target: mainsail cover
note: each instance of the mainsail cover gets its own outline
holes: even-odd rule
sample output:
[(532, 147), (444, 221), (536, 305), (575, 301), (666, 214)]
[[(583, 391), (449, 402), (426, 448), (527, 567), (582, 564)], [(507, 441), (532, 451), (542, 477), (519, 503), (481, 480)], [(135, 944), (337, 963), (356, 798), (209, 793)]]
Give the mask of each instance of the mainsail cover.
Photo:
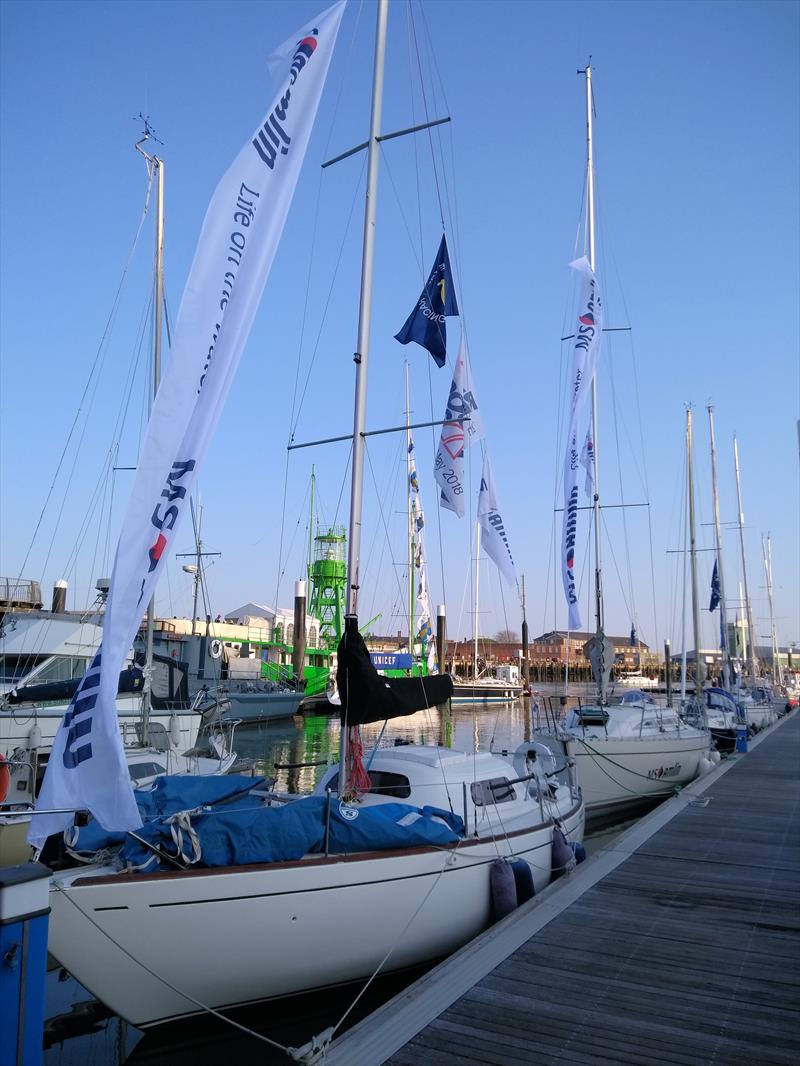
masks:
[[(171, 547), (193, 485), (225, 401), (278, 246), (312, 128), (344, 8), (341, 0), (282, 44), (273, 62), (283, 71), (278, 91), (264, 118), (217, 186), (207, 211), (181, 303), (169, 363), (154, 404), (116, 554), (100, 647), (56, 735), (38, 803), (39, 808), (88, 808), (105, 829), (120, 830), (141, 826), (128, 773), (114, 703), (119, 672)], [(28, 842), (39, 848), (49, 834), (61, 831), (73, 819), (69, 813), (33, 817)]]
[(579, 491), (578, 484), (581, 451), (578, 434), (580, 421), (586, 409), (599, 354), (603, 320), (602, 304), (596, 278), (587, 258), (583, 256), (569, 265), (581, 275), (581, 283), (573, 354), (570, 419), (564, 467), (564, 507), (562, 531), (561, 561), (562, 579), (569, 612), (569, 628), (572, 632), (581, 630), (582, 624), (578, 601), (575, 561)]
[(379, 675), (372, 662), (364, 640), (357, 627), (357, 620), (352, 616), (347, 616), (344, 633), (337, 648), (337, 687), (341, 702), (341, 725), (350, 727), (407, 715), (444, 702), (453, 695), (453, 679), (446, 674), (399, 678), (392, 678)]

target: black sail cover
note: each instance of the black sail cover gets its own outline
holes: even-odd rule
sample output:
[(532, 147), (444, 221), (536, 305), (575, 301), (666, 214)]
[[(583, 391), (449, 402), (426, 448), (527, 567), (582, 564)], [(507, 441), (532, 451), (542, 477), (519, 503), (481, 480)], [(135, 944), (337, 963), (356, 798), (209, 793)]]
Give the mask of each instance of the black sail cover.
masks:
[(451, 697), (453, 692), (453, 680), (448, 674), (395, 678), (379, 675), (372, 661), (354, 616), (346, 616), (345, 630), (338, 646), (337, 683), (341, 704), (341, 720), (343, 725), (354, 726), (412, 714), (419, 710), (443, 703)]
[[(10, 705), (30, 702), (38, 703), (52, 701), (69, 702), (75, 694), (83, 678), (81, 677), (68, 680), (45, 682), (34, 685), (22, 686), (9, 692), (5, 698)], [(144, 678), (142, 671), (136, 667), (132, 666), (124, 669), (119, 675), (118, 694), (134, 693), (143, 690)]]

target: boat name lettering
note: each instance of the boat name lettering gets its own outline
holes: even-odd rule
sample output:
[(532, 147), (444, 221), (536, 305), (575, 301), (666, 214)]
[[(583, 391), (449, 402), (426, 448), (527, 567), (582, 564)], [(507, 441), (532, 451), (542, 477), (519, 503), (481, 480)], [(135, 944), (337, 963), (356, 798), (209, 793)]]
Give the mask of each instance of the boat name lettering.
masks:
[(651, 779), (659, 779), (677, 776), (681, 770), (681, 764), (679, 763), (672, 766), (658, 768), (649, 770), (647, 776)]
[(299, 41), (290, 68), (290, 82), (279, 102), (268, 116), (252, 143), (259, 156), (269, 169), (273, 171), (280, 150), (280, 155), (284, 156), (288, 154), (291, 139), (280, 124), (285, 122), (291, 98), (291, 86), (294, 85), (300, 72), (317, 49), (317, 29), (312, 29), (313, 36), (306, 37)]

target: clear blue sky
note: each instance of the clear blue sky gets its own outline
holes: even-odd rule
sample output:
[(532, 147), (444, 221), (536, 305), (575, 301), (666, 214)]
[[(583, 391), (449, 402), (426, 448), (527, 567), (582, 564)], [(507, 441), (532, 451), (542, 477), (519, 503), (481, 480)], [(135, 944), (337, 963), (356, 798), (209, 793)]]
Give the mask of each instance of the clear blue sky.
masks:
[[(678, 642), (679, 548), (685, 402), (696, 405), (696, 468), (700, 522), (711, 522), (706, 402), (715, 403), (722, 521), (736, 520), (731, 436), (740, 439), (748, 573), (759, 635), (767, 632), (760, 533), (772, 533), (778, 638), (800, 642), (800, 566), (797, 427), (800, 404), (798, 185), (798, 4), (786, 2), (435, 2), (413, 9), (431, 116), (454, 120), (436, 139), (436, 176), (426, 136), (387, 143), (381, 173), (368, 423), (375, 428), (404, 421), (403, 359), (410, 359), (415, 420), (441, 418), (450, 378), (419, 348), (392, 340), (410, 310), (439, 240), (438, 177), (502, 510), (520, 572), (526, 575), (531, 632), (566, 623), (560, 586), (553, 595), (551, 532), (556, 478), (563, 451), (562, 336), (573, 289), (566, 263), (573, 257), (584, 178), (584, 83), (576, 74), (591, 53), (595, 73), (599, 275), (611, 325), (633, 327), (608, 339), (599, 378), (602, 498), (652, 504), (627, 511), (627, 546), (619, 511), (607, 510), (607, 630), (627, 633), (634, 612), (642, 640)], [(167, 190), (167, 295), (174, 317), (202, 218), (215, 183), (258, 123), (271, 97), (265, 56), (325, 6), (320, 2), (5, 3), (2, 18), (2, 298), (0, 575), (70, 581), (70, 605), (82, 605), (107, 559), (132, 475), (117, 473), (110, 535), (98, 522), (92, 501), (134, 360), (147, 361), (146, 305), (153, 233), (147, 220), (105, 344), (102, 370), (57, 478), (55, 473), (111, 312), (144, 202), (144, 165), (133, 149), (142, 110), (163, 140)], [(350, 431), (363, 192), (362, 156), (320, 173), (320, 162), (367, 137), (375, 7), (350, 1), (300, 184), (265, 297), (200, 481), (204, 543), (223, 554), (209, 571), (212, 613), (275, 598), (281, 524), (285, 523), (281, 604), (289, 604), (304, 561), (310, 465), (316, 463), (321, 519), (347, 521), (346, 445), (292, 453), (284, 510), (285, 444), (294, 420), (298, 442)], [(367, 473), (363, 618), (382, 611), (378, 630), (396, 631), (402, 554), (402, 440), (374, 438)], [(441, 515), (442, 573), (429, 430), (417, 434), (433, 603), (447, 599), (450, 636), (469, 635), (469, 521)], [(389, 131), (423, 120), (406, 5), (392, 3), (383, 128)], [(506, 588), (504, 616), (496, 573), (486, 564), (480, 627), (486, 633), (520, 625), (517, 597)], [(143, 416), (144, 373), (138, 370), (116, 464), (134, 465)], [(160, 612), (180, 615), (190, 608), (191, 581), (174, 562), (157, 595)], [(725, 532), (726, 577), (731, 605), (738, 596), (738, 537)], [(303, 381), (316, 346), (314, 369), (302, 405), (292, 402), (299, 354)], [(700, 566), (704, 602), (712, 557), (705, 553)], [(29, 554), (34, 532), (53, 480), (56, 487)], [(705, 523), (699, 538), (709, 548), (713, 530)], [(451, 353), (460, 326), (450, 321)], [(706, 616), (706, 644), (716, 629)]]

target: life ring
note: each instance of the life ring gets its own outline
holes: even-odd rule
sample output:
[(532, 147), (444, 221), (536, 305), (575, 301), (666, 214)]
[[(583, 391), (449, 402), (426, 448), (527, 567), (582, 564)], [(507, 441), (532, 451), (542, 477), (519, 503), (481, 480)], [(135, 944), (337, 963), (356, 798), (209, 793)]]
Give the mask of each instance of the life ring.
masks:
[(6, 760), (4, 756), (0, 754), (0, 803), (5, 802), (8, 792), (10, 781), (10, 771)]
[(215, 638), (211, 642), (209, 648), (209, 654), (214, 659), (219, 659), (222, 654), (223, 645), (221, 640)]

